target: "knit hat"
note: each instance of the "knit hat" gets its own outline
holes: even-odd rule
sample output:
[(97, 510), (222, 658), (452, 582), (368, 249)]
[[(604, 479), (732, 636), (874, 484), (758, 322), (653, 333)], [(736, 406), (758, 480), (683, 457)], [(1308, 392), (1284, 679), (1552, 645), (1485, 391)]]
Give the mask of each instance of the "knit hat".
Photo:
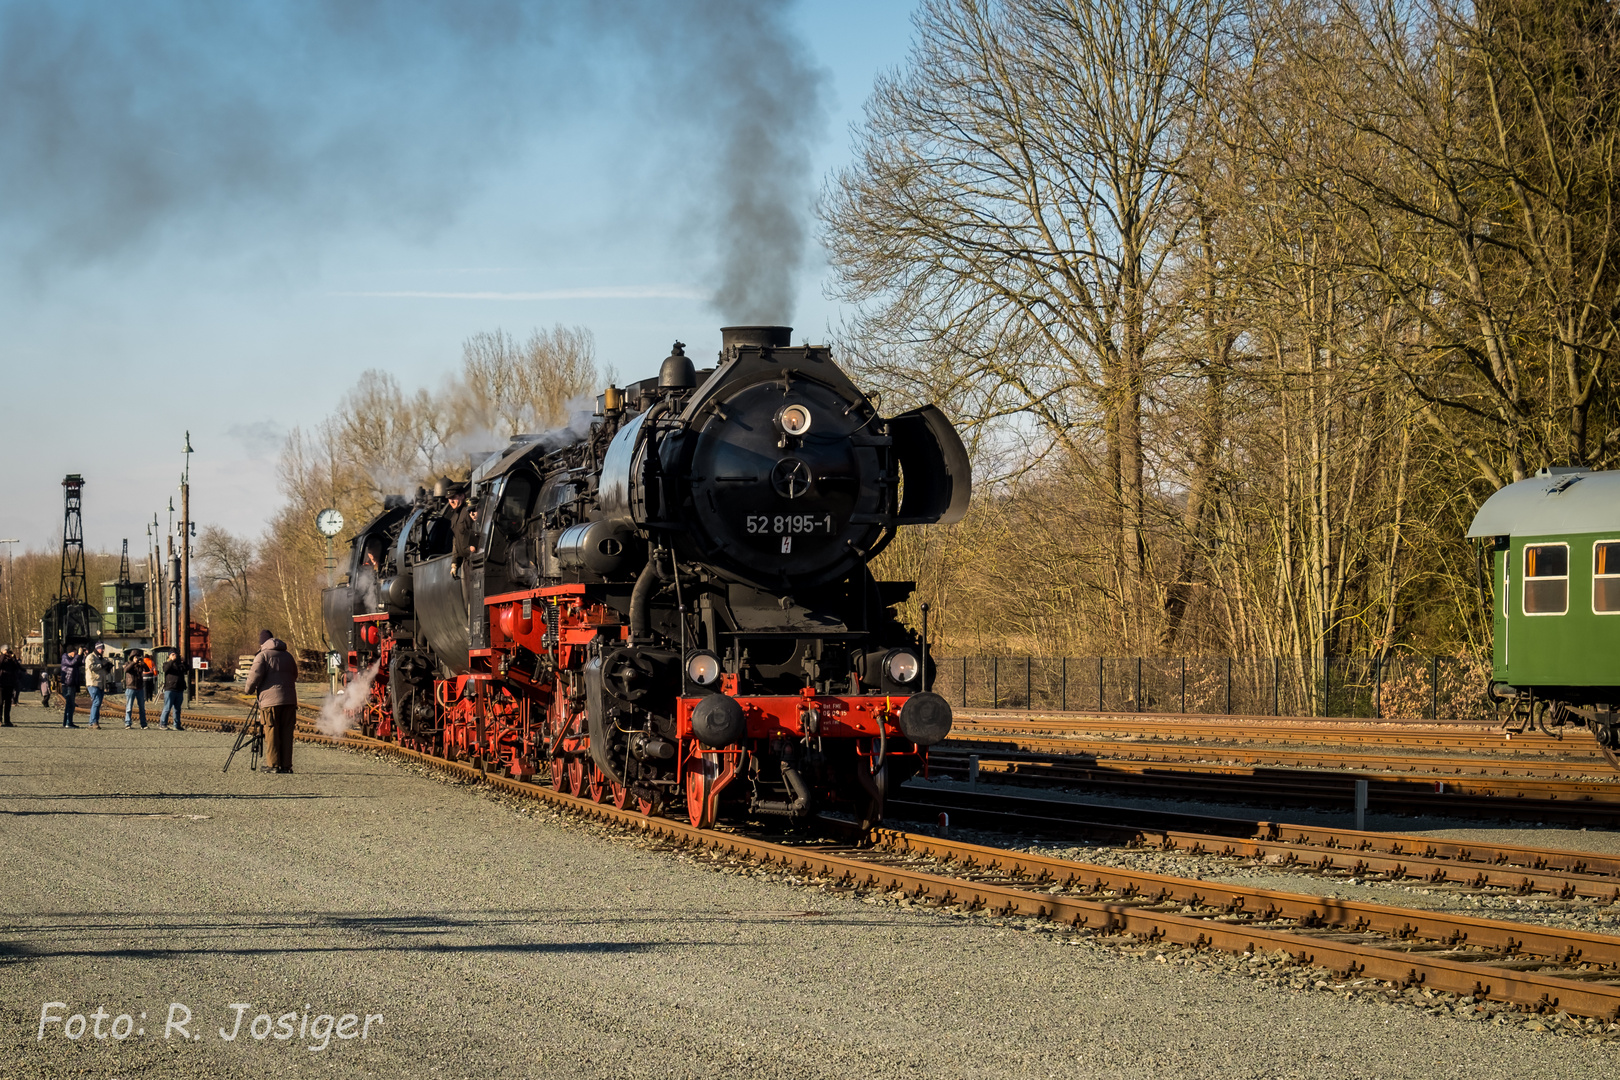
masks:
[(273, 638), (273, 633), (267, 629), (260, 629), (258, 642), (260, 646)]

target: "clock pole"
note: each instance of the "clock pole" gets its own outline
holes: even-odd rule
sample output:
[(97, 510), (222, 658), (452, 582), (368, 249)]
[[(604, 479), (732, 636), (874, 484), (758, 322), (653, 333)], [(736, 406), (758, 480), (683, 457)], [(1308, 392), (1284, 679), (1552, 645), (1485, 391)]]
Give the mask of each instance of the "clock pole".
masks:
[[(335, 560), (333, 546), (335, 535), (343, 529), (344, 521), (341, 513), (334, 508), (327, 508), (316, 514), (315, 523), (317, 531), (326, 538), (327, 550), (327, 566), (328, 590), (334, 587)], [(339, 688), (340, 655), (336, 652), (328, 652), (328, 666), (331, 689), (335, 694)], [(329, 649), (335, 648), (337, 643), (328, 641)], [(323, 615), (325, 603), (323, 598)]]
[(333, 507), (321, 510), (316, 516), (315, 523), (318, 532), (326, 538), (327, 546), (327, 564), (328, 588), (334, 587), (335, 561), (333, 542), (336, 534), (342, 529), (344, 522), (341, 513)]

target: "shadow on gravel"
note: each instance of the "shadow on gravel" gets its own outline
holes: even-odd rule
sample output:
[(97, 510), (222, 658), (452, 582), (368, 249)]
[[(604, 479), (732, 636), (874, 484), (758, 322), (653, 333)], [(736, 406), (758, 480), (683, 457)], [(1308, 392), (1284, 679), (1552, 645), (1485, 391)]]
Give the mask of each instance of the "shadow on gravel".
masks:
[(0, 965), (35, 958), (36, 952), (23, 942), (0, 940)]
[(27, 816), (89, 816), (139, 818), (170, 818), (180, 816), (169, 814), (157, 814), (141, 811), (102, 811), (80, 810), (0, 810), (0, 816), (22, 817)]
[[(686, 940), (674, 941), (534, 941), (488, 940), (492, 936), (534, 927), (538, 913), (487, 918), (462, 918), (436, 913), (394, 916), (323, 915), (176, 920), (135, 927), (119, 920), (117, 913), (106, 913), (102, 924), (93, 916), (54, 916), (59, 922), (39, 923), (19, 929), (13, 939), (0, 942), (0, 964), (70, 958), (157, 960), (204, 956), (258, 956), (374, 952), (412, 952), (450, 954), (540, 955), (558, 953), (591, 954), (629, 954), (692, 946), (711, 948), (736, 942)], [(285, 935), (290, 943), (284, 946), (263, 943), (266, 936)], [(131, 943), (145, 936), (159, 940), (149, 946)], [(109, 939), (103, 944), (94, 939), (104, 933)]]
[[(181, 793), (171, 792), (138, 793), (134, 792), (109, 792), (105, 793), (8, 795), (2, 796), (5, 802), (86, 800), (93, 801), (124, 799), (156, 800), (177, 799), (238, 800), (258, 801), (347, 799), (374, 799), (382, 796), (339, 794), (295, 793), (263, 793), (259, 794), (192, 792)], [(25, 813), (22, 811), (0, 811), (0, 813)]]
[(106, 948), (32, 949), (22, 945), (12, 955), (0, 950), (0, 963), (19, 963), (68, 958), (152, 960), (179, 959), (201, 956), (243, 957), (386, 952), (413, 952), (450, 955), (469, 954), (510, 955), (514, 956), (564, 953), (607, 954), (643, 953), (671, 947), (697, 946), (717, 947), (728, 943), (713, 941), (681, 941), (664, 943), (586, 942), (488, 943), (467, 943), (380, 944), (216, 947), (110, 947)]

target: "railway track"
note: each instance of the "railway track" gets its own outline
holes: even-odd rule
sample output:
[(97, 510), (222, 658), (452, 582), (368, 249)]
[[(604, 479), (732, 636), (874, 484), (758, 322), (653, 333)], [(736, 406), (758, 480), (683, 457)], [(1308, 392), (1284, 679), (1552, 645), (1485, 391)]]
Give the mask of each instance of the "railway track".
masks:
[(1183, 815), (1103, 805), (1059, 802), (999, 794), (905, 787), (889, 803), (890, 817), (929, 822), (946, 812), (954, 825), (1006, 832), (1031, 831), (1050, 836), (1154, 848), (1161, 851), (1263, 861), (1269, 867), (1351, 877), (1456, 885), (1472, 891), (1503, 890), (1520, 895), (1539, 893), (1569, 899), (1577, 897), (1611, 903), (1620, 902), (1620, 856), (1298, 825), (1238, 818)]
[(1078, 788), (1108, 795), (1243, 802), (1292, 807), (1346, 808), (1354, 805), (1356, 780), (1368, 782), (1370, 806), (1381, 812), (1540, 821), (1582, 826), (1620, 826), (1620, 783), (1611, 780), (1593, 781), (1513, 777), (1439, 776), (1395, 776), (1378, 772), (1331, 772), (1199, 763), (1176, 766), (1138, 762), (1087, 762), (1069, 755), (1054, 755), (949, 743), (930, 751), (929, 775), (957, 779), (993, 776), (1006, 783), (1029, 786)]
[[(640, 832), (676, 846), (757, 863), (796, 876), (809, 876), (846, 890), (881, 890), (926, 905), (1049, 919), (1078, 929), (1239, 953), (1278, 952), (1342, 975), (1499, 1000), (1537, 1011), (1555, 1010), (1613, 1021), (1620, 1012), (1620, 938), (1115, 869), (883, 829), (870, 836), (870, 846), (822, 841), (789, 844), (717, 830), (697, 830), (681, 822), (625, 811), (363, 737), (336, 739), (300, 730), (300, 740), (379, 751), (523, 798), (540, 800), (589, 818)], [(233, 730), (242, 718), (194, 714), (197, 724)]]
[(1519, 776), (1551, 779), (1586, 778), (1620, 784), (1620, 778), (1602, 756), (1572, 750), (1549, 761), (1546, 753), (1529, 760), (1509, 753), (1455, 754), (1431, 754), (1369, 753), (1331, 748), (1279, 749), (1222, 744), (1121, 741), (1083, 737), (1046, 737), (1011, 734), (1000, 736), (986, 733), (967, 738), (958, 736), (946, 741), (938, 753), (1001, 751), (1015, 750), (1030, 754), (1058, 755), (1103, 763), (1147, 762), (1156, 764), (1233, 763), (1249, 766), (1338, 769), (1371, 772), (1400, 772), (1441, 776)]
[(1019, 737), (1107, 737), (1149, 741), (1198, 742), (1237, 745), (1356, 747), (1388, 747), (1406, 751), (1431, 748), (1452, 751), (1511, 751), (1518, 756), (1573, 755), (1601, 760), (1595, 742), (1575, 728), (1560, 738), (1532, 730), (1518, 733), (1472, 725), (1439, 726), (1386, 723), (1375, 724), (1253, 718), (1238, 723), (1229, 718), (1162, 717), (1144, 720), (1139, 714), (1049, 715), (1001, 711), (957, 713), (950, 741)]

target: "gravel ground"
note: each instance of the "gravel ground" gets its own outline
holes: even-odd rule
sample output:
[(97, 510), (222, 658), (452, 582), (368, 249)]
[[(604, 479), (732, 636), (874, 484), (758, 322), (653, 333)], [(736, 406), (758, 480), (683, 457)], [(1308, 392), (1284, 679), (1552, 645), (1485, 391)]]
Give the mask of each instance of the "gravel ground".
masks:
[[(908, 910), (888, 897), (843, 895), (720, 860), (665, 851), (367, 754), (299, 745), (292, 777), (220, 770), (229, 739), (210, 732), (66, 731), (41, 709), (22, 707), (17, 728), (0, 731), (0, 812), (5, 819), (0, 905), (13, 916), (0, 931), (0, 1077), (258, 1077), (262, 1076), (499, 1077), (1094, 1077), (1596, 1077), (1614, 1072), (1620, 1047), (1602, 1038), (1561, 1038), (1576, 1028), (1553, 1017), (1527, 1024), (1471, 1002), (1337, 983), (1276, 957), (1217, 957), (1062, 931), (1034, 922)], [(375, 1015), (368, 1033), (315, 1050), (319, 1017), (352, 1017), (350, 1034)], [(256, 1016), (302, 1024), (306, 1009), (313, 1027), (290, 1040), (253, 1037)], [(126, 1021), (146, 1033), (96, 1039), (96, 1012), (105, 1032)], [(189, 1041), (165, 1022), (190, 1009)], [(91, 1029), (74, 1041), (62, 1032), (85, 1014)], [(67, 1022), (40, 1027), (44, 1003)]]

